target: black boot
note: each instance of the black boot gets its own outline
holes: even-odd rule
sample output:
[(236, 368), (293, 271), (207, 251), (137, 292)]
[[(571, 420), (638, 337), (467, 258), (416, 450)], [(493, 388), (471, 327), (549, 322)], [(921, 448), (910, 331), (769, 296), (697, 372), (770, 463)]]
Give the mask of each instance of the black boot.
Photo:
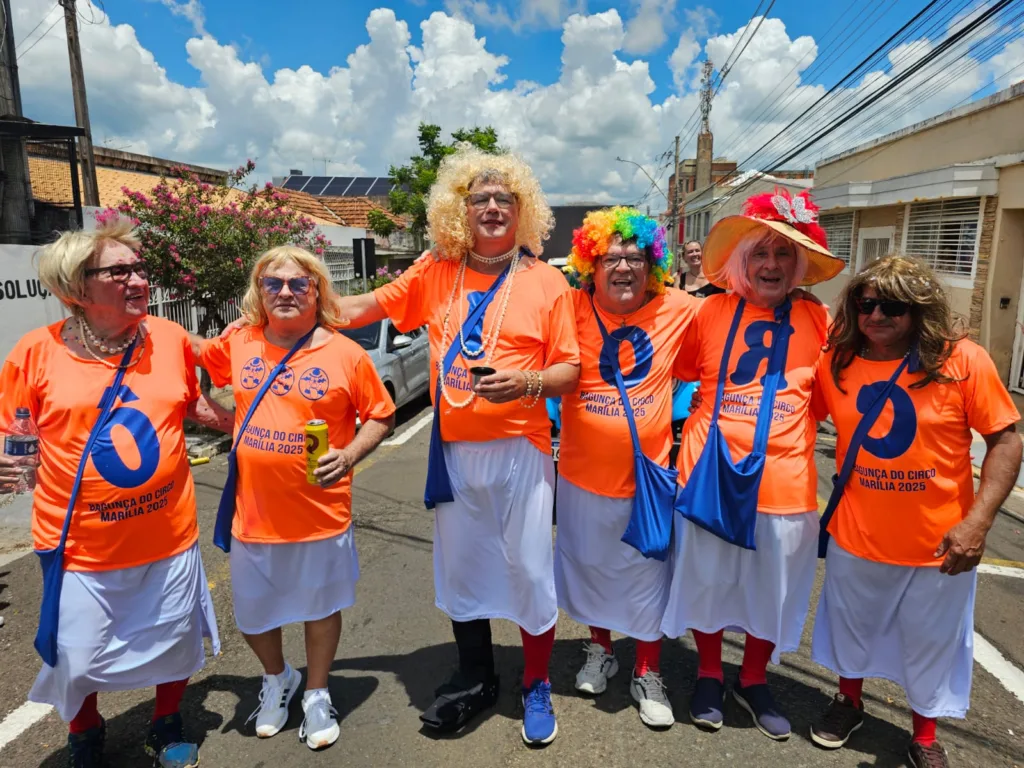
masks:
[(500, 681), (495, 673), (490, 622), (486, 619), (467, 622), (451, 621), (459, 653), (459, 668), (448, 681), (435, 691), (436, 701), (419, 717), (425, 725), (440, 732), (453, 732), (461, 729), (475, 716), (496, 703)]

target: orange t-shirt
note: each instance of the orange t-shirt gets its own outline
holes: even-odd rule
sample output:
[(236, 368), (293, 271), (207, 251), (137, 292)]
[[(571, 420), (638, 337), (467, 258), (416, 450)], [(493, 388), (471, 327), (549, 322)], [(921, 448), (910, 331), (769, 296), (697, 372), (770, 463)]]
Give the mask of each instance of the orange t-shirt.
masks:
[[(789, 324), (791, 329), (785, 373), (777, 391), (757, 509), (762, 513), (795, 514), (817, 509), (817, 478), (814, 457), (816, 426), (810, 407), (815, 368), (827, 335), (828, 317), (825, 307), (800, 299), (793, 301)], [(675, 376), (685, 381), (698, 381), (702, 398), (700, 408), (687, 419), (682, 435), (678, 463), (680, 482), (684, 484), (705, 446), (713, 412), (722, 356), (739, 298), (736, 294), (719, 294), (705, 298), (695, 321), (688, 327), (675, 367)], [(772, 336), (768, 327), (774, 324), (774, 310), (746, 304), (730, 357), (718, 423), (735, 461), (751, 453)]]
[[(631, 498), (635, 492), (632, 438), (611, 367), (611, 346), (606, 352), (603, 337), (596, 321), (589, 293), (576, 290), (577, 323), (582, 365), (578, 390), (562, 397), (562, 425), (559, 475), (579, 487), (599, 495), (617, 498)], [(678, 290), (669, 289), (627, 318), (628, 326), (620, 318), (597, 309), (608, 333), (622, 340), (618, 347), (618, 357), (644, 455), (663, 466), (667, 466), (672, 443), (672, 369), (685, 330), (697, 314), (701, 302)]]
[[(198, 535), (194, 487), (187, 455), (183, 423), (187, 409), (200, 396), (194, 358), (187, 333), (173, 322), (151, 316), (145, 321), (148, 328), (140, 361), (126, 371), (111, 415), (87, 461), (66, 544), (64, 563), (67, 570), (104, 571), (143, 565), (178, 554), (196, 543)], [(75, 357), (60, 339), (62, 321), (26, 334), (13, 349), (0, 372), (0, 424), (10, 424), (18, 407), (28, 407), (40, 430), (40, 460), (34, 497), (32, 527), (36, 550), (54, 549), (58, 544), (77, 470), (91, 431), (99, 416), (98, 403), (115, 378), (115, 370), (95, 360)]]
[[(396, 409), (366, 352), (358, 344), (337, 333), (321, 346), (296, 352), (262, 399), (237, 447), (238, 479), (232, 535), (240, 541), (254, 543), (280, 543), (323, 540), (346, 532), (351, 522), (351, 472), (328, 489), (306, 482), (305, 427), (308, 420), (322, 419), (327, 422), (330, 447), (342, 449), (354, 439), (357, 413), (362, 421), (388, 418)], [(235, 427), (236, 437), (252, 402), (269, 373), (289, 351), (268, 342), (261, 327), (248, 327), (202, 344), (200, 362), (217, 386), (233, 385), (236, 412)]]
[[(983, 434), (991, 434), (1014, 424), (1020, 417), (987, 351), (972, 341), (959, 341), (941, 372), (959, 381), (943, 384), (932, 382), (922, 388), (909, 388), (922, 374), (903, 371), (880, 415), (859, 450), (853, 470), (828, 529), (839, 545), (856, 556), (873, 561), (908, 566), (939, 566), (943, 560), (933, 556), (945, 533), (961, 521), (970, 509), (975, 497), (970, 455), (972, 428)], [(858, 357), (842, 373), (843, 394), (837, 387), (829, 370), (832, 351), (823, 356), (816, 388), (837, 429), (836, 467), (841, 468), (852, 436), (866, 409), (897, 368), (900, 361), (869, 361)]]
[[(541, 370), (558, 363), (579, 364), (579, 356), (572, 291), (561, 271), (539, 260), (516, 274), (494, 352), (487, 365), (495, 369)], [(456, 278), (459, 263), (449, 260), (428, 260), (413, 265), (396, 281), (375, 290), (374, 295), (382, 308), (400, 330), (405, 331), (428, 324), (431, 352), (431, 397), (435, 395), (438, 367), (448, 349), (441, 349), (444, 316)], [(551, 453), (550, 424), (542, 401), (528, 410), (518, 400), (495, 405), (477, 396), (471, 406), (455, 410), (442, 398), (440, 405), (442, 438), (446, 441), (480, 442), (520, 436), (526, 436), (540, 451)], [(465, 299), (454, 301), (449, 325), (449, 343), (460, 344), (459, 332), (471, 305), (476, 306), (498, 276), (482, 274), (466, 268), (464, 282)], [(481, 360), (464, 360), (460, 353), (445, 378), (446, 389), (456, 403), (466, 400), (472, 388), (468, 369), (485, 363)], [(469, 350), (479, 349), (481, 337), (488, 337), (501, 312), (503, 285), (486, 311), (483, 325), (463, 335)]]

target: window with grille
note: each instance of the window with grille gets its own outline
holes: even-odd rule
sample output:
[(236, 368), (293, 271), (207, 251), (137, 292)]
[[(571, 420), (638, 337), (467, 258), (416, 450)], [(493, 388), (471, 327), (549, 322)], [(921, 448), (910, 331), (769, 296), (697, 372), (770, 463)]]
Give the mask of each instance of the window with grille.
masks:
[(828, 214), (820, 216), (819, 224), (825, 231), (830, 252), (836, 257), (842, 259), (847, 265), (851, 263), (854, 222), (854, 212)]
[(910, 204), (905, 238), (902, 249), (906, 255), (921, 258), (939, 274), (971, 278), (977, 254), (977, 239), (982, 198), (963, 198)]

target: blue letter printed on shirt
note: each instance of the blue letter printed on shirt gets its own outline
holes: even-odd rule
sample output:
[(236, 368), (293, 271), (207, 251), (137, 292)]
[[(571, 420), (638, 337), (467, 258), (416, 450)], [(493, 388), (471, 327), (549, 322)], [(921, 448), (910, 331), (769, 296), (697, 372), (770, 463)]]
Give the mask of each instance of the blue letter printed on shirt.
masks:
[[(127, 489), (141, 486), (152, 478), (159, 464), (160, 448), (158, 436), (150, 419), (141, 411), (131, 407), (117, 407), (112, 410), (108, 419), (97, 437), (90, 454), (95, 467), (104, 480), (114, 486)], [(114, 444), (111, 432), (115, 426), (123, 427), (133, 437), (141, 461), (136, 469), (130, 469), (120, 457)], [(127, 385), (121, 385), (117, 398), (124, 404), (140, 400)]]
[(604, 341), (600, 355), (599, 369), (602, 379), (612, 387), (616, 386), (614, 366), (621, 345), (615, 342), (627, 341), (632, 346), (635, 360), (634, 367), (628, 374), (623, 370), (622, 374), (626, 388), (630, 389), (644, 380), (651, 371), (654, 353), (653, 345), (647, 333), (636, 326), (626, 326), (610, 331), (609, 338)]
[[(893, 421), (888, 433), (880, 438), (866, 436), (863, 442), (863, 447), (877, 458), (889, 460), (903, 455), (911, 446), (916, 436), (916, 410), (908, 393), (897, 384), (893, 385), (887, 399), (893, 404)], [(856, 403), (858, 411), (863, 415), (874, 401), (886, 387), (888, 382), (881, 381), (862, 386), (858, 394)]]
[[(740, 357), (730, 378), (732, 383), (738, 385), (744, 385), (753, 381), (762, 361), (769, 359), (774, 335), (779, 324), (771, 321), (759, 320), (751, 323), (744, 332), (744, 341), (748, 348)], [(787, 336), (791, 336), (794, 332), (793, 326), (787, 322), (780, 331)], [(787, 387), (784, 369), (779, 378), (778, 388), (780, 392)], [(767, 334), (771, 334), (767, 344), (765, 338)], [(787, 339), (779, 338), (778, 343), (782, 343)], [(764, 375), (761, 380), (763, 386)], [(768, 372), (766, 367), (765, 377)]]

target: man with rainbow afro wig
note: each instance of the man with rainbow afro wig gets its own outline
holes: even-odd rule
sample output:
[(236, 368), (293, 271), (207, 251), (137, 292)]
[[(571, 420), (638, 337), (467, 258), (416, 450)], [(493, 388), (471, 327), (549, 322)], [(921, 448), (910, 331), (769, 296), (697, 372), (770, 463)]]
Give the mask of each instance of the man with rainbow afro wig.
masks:
[(629, 521), (636, 488), (631, 430), (615, 378), (614, 360), (618, 361), (643, 455), (667, 468), (672, 441), (671, 383), (673, 367), (684, 333), (696, 316), (700, 302), (681, 291), (665, 288), (673, 258), (662, 226), (633, 208), (614, 207), (589, 213), (573, 238), (573, 247), (566, 269), (582, 288), (575, 295), (581, 366), (578, 390), (563, 397), (561, 451), (557, 491), (558, 525), (555, 558), (555, 577), (559, 607), (575, 619), (590, 626), (591, 642), (585, 647), (586, 659), (576, 678), (576, 689), (593, 696), (602, 693), (620, 666), (611, 643), (611, 630), (636, 638), (636, 658), (630, 685), (631, 695), (638, 704), (641, 721), (653, 728), (670, 728), (675, 719), (659, 669), (662, 632), (660, 626), (669, 592), (671, 573), (667, 562), (646, 558), (621, 539)]

